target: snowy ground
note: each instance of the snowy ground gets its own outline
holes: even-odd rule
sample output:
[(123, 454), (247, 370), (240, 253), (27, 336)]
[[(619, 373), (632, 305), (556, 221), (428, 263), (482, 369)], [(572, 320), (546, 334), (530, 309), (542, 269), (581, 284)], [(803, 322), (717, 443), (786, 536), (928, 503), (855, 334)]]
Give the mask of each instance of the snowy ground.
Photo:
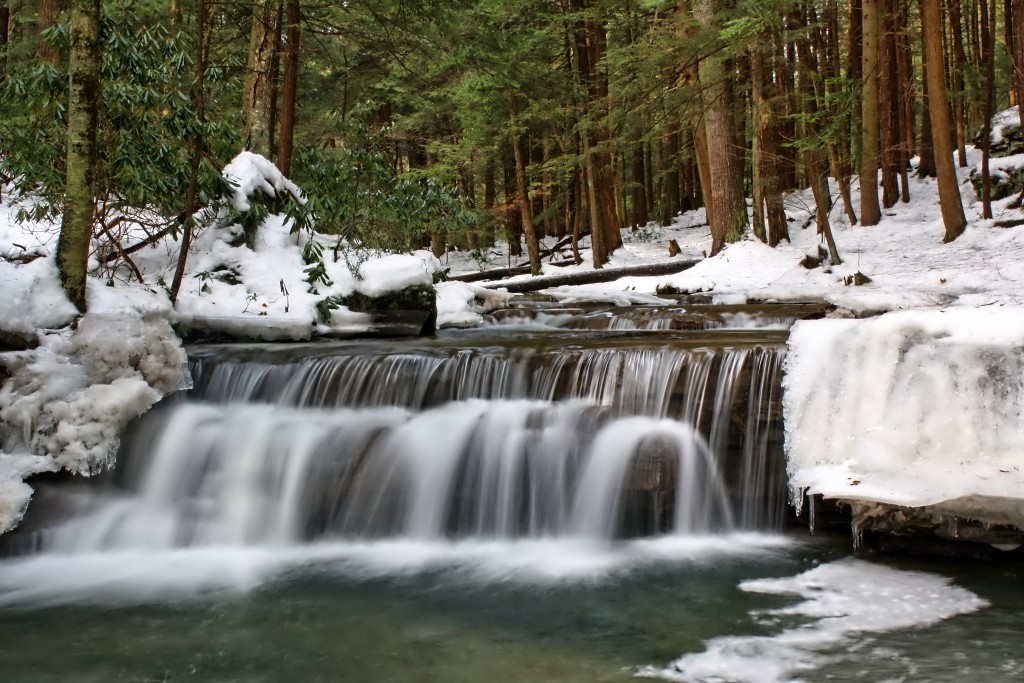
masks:
[[(960, 169), (961, 189), (969, 224), (965, 235), (945, 245), (935, 180), (911, 179), (911, 203), (886, 210), (879, 226), (849, 226), (837, 201), (830, 218), (843, 265), (805, 270), (799, 262), (819, 249), (809, 191), (786, 197), (790, 239), (773, 250), (749, 237), (684, 272), (670, 276), (625, 278), (610, 284), (563, 288), (548, 293), (561, 299), (650, 303), (663, 285), (684, 292), (705, 292), (719, 302), (827, 300), (839, 308), (837, 319), (801, 322), (794, 327), (788, 362), (786, 406), (791, 482), (831, 496), (918, 505), (975, 495), (1024, 499), (1021, 415), (1024, 393), (1019, 349), (1024, 348), (1024, 227), (1001, 228), (981, 218), (981, 207), (968, 180), (969, 169)], [(107, 273), (89, 283), (90, 314), (72, 330), (74, 312), (57, 287), (52, 257), (56, 226), (15, 223), (15, 207), (1, 204), (0, 217), (0, 329), (39, 337), (39, 349), (0, 355), (11, 376), (0, 389), (0, 532), (17, 520), (30, 494), (22, 476), (60, 467), (86, 472), (105, 465), (122, 424), (183, 383), (183, 354), (167, 322), (202, 325), (263, 338), (299, 338), (366, 325), (365, 318), (339, 307), (325, 325), (317, 321), (316, 304), (324, 298), (359, 290), (372, 294), (413, 284), (429, 284), (439, 266), (454, 274), (515, 264), (501, 245), (474, 254), (451, 252), (438, 262), (428, 254), (383, 257), (353, 270), (343, 260), (324, 259), (327, 277), (311, 294), (302, 257), (305, 236), (291, 234), (283, 218), (271, 216), (259, 232), (255, 250), (229, 245), (239, 227), (226, 226), (198, 235), (176, 310), (170, 308), (163, 284), (171, 281), (176, 245), (168, 241), (140, 252), (135, 259), (146, 280), (144, 285)], [(681, 215), (670, 225), (623, 232), (624, 246), (612, 255), (611, 268), (668, 260), (668, 242), (674, 239), (682, 250), (676, 259), (701, 258), (711, 247), (703, 210)], [(481, 322), (481, 314), (510, 300), (508, 295), (456, 281), (438, 285), (439, 325), (471, 325)], [(233, 172), (249, 192), (295, 192), (294, 188), (255, 158), (241, 156)], [(583, 244), (583, 266), (543, 266), (546, 274), (590, 269), (590, 253)], [(1023, 215), (1006, 200), (995, 204), (996, 221)], [(858, 271), (872, 280), (861, 287), (847, 284)], [(27, 253), (41, 257), (25, 265), (18, 259)], [(244, 208), (245, 192), (235, 197), (236, 208)], [(859, 189), (854, 182), (854, 208), (859, 210)], [(881, 313), (882, 317), (863, 321), (850, 319)], [(979, 163), (980, 153), (971, 151), (971, 164)], [(119, 342), (106, 349), (112, 331)]]

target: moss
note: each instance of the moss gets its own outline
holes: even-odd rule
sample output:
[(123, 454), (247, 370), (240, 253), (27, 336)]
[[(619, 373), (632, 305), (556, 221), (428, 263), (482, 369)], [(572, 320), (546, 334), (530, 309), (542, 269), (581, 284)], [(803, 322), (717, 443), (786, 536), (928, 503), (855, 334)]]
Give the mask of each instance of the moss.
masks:
[(371, 314), (378, 316), (405, 311), (422, 311), (428, 314), (421, 333), (426, 335), (433, 334), (436, 327), (437, 308), (436, 303), (436, 291), (433, 286), (417, 285), (375, 297), (369, 296), (358, 292), (343, 298), (340, 302), (352, 311)]

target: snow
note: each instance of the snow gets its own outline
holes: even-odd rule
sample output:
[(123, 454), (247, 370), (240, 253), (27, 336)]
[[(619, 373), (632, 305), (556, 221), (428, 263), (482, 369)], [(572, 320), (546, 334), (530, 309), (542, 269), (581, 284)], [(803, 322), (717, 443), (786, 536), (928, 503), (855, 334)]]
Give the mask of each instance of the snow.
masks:
[(717, 637), (709, 641), (704, 652), (685, 655), (664, 669), (648, 667), (639, 672), (640, 676), (679, 681), (734, 681), (738, 683), (771, 683), (803, 679), (796, 674), (811, 672), (832, 661), (839, 659), (838, 648), (852, 649), (865, 640), (865, 635), (901, 629), (922, 628), (952, 617), (985, 608), (988, 603), (966, 589), (950, 585), (949, 579), (929, 573), (899, 570), (855, 559), (845, 559), (817, 567), (793, 577), (747, 581), (741, 584), (741, 589), (753, 593), (799, 597), (803, 601), (793, 605), (764, 611), (755, 615), (760, 624), (777, 628), (779, 623), (803, 622), (770, 635)]
[(258, 192), (274, 197), (286, 192), (298, 201), (304, 201), (301, 191), (296, 185), (282, 175), (275, 165), (263, 156), (244, 150), (232, 160), (222, 171), (222, 175), (231, 181), (235, 187), (231, 200), (233, 207), (240, 212), (248, 211), (251, 206), (250, 198)]

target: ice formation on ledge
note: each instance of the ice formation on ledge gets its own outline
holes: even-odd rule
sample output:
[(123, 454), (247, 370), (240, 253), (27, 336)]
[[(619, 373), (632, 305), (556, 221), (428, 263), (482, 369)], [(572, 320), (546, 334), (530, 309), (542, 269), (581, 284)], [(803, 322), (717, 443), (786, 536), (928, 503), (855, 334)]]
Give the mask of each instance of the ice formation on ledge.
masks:
[[(829, 320), (797, 322), (791, 330), (785, 376), (786, 446), (791, 486), (834, 498), (919, 507), (979, 496), (1008, 500), (1007, 513), (1024, 494), (1024, 308), (994, 306), (985, 308), (894, 312), (870, 320)], [(1021, 524), (1024, 520), (1007, 518), (995, 521)]]

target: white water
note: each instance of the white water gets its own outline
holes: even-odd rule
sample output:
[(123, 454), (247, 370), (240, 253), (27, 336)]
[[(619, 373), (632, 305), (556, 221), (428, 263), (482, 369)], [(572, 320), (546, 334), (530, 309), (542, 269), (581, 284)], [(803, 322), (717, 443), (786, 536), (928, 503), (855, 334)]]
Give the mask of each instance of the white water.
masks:
[(627, 573), (662, 564), (702, 566), (734, 557), (762, 558), (783, 553), (794, 544), (780, 535), (736, 533), (707, 536), (670, 536), (616, 543), (584, 538), (552, 539), (429, 541), (406, 538), (372, 541), (325, 542), (284, 547), (258, 546), (213, 546), (172, 549), (125, 549), (71, 554), (51, 553), (0, 562), (0, 606), (43, 606), (80, 603), (111, 605), (148, 603), (244, 594), (295, 571), (325, 573), (360, 579), (416, 575), (425, 572), (443, 570), (475, 583), (512, 582), (533, 585), (610, 581)]

